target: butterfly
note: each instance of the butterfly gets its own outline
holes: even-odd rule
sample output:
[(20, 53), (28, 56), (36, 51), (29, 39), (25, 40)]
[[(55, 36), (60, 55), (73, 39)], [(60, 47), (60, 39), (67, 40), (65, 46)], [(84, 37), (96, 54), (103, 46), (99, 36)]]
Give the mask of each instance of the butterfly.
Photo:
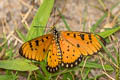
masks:
[(26, 42), (20, 47), (19, 52), (22, 56), (28, 59), (36, 60), (37, 61), (41, 61), (45, 59), (47, 56), (47, 64), (46, 68), (49, 72), (53, 73), (59, 70), (59, 66), (68, 68), (73, 67), (79, 64), (82, 60), (83, 56), (91, 55), (95, 54), (102, 49), (102, 45), (99, 43), (98, 38), (104, 45), (105, 43), (105, 41), (101, 36), (93, 34), (94, 33), (83, 32), (61, 31), (57, 31), (55, 27), (53, 27), (51, 31), (51, 33), (41, 36)]

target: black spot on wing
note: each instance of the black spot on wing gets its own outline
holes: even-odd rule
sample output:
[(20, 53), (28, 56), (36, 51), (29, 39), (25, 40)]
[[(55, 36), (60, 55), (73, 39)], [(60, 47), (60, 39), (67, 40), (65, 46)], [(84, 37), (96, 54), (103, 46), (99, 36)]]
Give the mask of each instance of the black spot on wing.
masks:
[(84, 39), (84, 34), (81, 34), (77, 36), (80, 36), (83, 41)]
[(29, 42), (29, 45), (32, 51), (33, 51), (33, 47), (31, 42)]
[(67, 47), (69, 48), (71, 46), (68, 45)]
[(68, 58), (68, 56), (65, 57)]
[(86, 43), (89, 44), (89, 42)]
[(92, 43), (92, 41), (89, 42)]
[(74, 48), (73, 51), (74, 52), (75, 52)]
[(73, 37), (76, 38), (76, 34), (73, 34)]
[(69, 34), (71, 33), (67, 33), (67, 36), (71, 35)]
[(68, 52), (71, 50), (67, 49)]
[(43, 52), (45, 52), (45, 49), (43, 47)]
[(45, 38), (48, 39), (48, 36)]
[(92, 34), (88, 34), (89, 41), (90, 40), (92, 40), (91, 35)]
[(77, 44), (78, 49), (80, 46), (80, 44)]
[(44, 42), (44, 39), (40, 40), (43, 42)]
[(39, 40), (36, 40), (35, 42), (37, 47), (38, 45), (39, 47)]

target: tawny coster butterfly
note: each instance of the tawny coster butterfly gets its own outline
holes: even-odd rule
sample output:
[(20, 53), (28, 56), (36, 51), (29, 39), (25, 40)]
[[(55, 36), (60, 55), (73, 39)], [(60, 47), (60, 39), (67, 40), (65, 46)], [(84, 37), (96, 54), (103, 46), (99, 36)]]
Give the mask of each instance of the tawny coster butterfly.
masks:
[(22, 45), (19, 51), (20, 54), (26, 58), (38, 61), (40, 61), (44, 60), (47, 55), (47, 65), (46, 69), (50, 72), (54, 72), (58, 71), (60, 66), (68, 68), (73, 67), (77, 65), (81, 62), (83, 56), (91, 55), (96, 53), (102, 49), (102, 47), (98, 40), (99, 39), (104, 45), (105, 43), (105, 42), (103, 38), (101, 36), (93, 34), (93, 33), (82, 32), (64, 31), (57, 31), (55, 27), (53, 27), (50, 34), (47, 34), (36, 38), (26, 42)]

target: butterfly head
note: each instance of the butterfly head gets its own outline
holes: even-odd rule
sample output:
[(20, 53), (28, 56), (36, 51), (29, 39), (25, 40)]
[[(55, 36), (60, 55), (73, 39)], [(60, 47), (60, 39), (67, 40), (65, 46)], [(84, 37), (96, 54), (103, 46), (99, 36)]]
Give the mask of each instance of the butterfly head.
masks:
[(57, 31), (55, 26), (52, 26), (50, 32), (54, 33), (58, 32)]

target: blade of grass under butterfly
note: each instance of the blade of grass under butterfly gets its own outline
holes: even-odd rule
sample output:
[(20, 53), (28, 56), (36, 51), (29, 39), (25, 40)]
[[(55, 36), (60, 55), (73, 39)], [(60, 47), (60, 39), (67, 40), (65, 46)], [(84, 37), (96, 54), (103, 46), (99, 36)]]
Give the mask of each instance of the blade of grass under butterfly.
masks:
[[(40, 7), (39, 8), (36, 14), (33, 19), (32, 23), (30, 27), (30, 30), (28, 31), (27, 38), (29, 40), (33, 38), (37, 37), (41, 35), (43, 35), (44, 31), (46, 25), (51, 12), (53, 7), (54, 1), (55, 0), (44, 0)], [(34, 27), (37, 26), (39, 27)]]
[(116, 27), (115, 27), (105, 31), (100, 33), (96, 33), (99, 35), (104, 38), (108, 37), (109, 36), (117, 31), (119, 31), (120, 30), (120, 26)]
[(0, 63), (0, 68), (10, 70), (24, 71), (33, 71), (38, 69), (39, 68), (35, 66), (31, 64), (30, 64), (24, 60), (20, 60), (16, 59), (18, 60), (1, 60)]
[[(93, 62), (86, 62), (85, 67), (90, 68), (96, 68), (103, 69), (103, 66), (100, 64)], [(105, 70), (113, 71), (114, 69), (109, 65), (105, 64), (104, 66)], [(78, 66), (83, 66), (84, 63), (83, 62)]]
[[(65, 71), (57, 73), (52, 74), (51, 77), (52, 77), (62, 74), (73, 71), (81, 69), (79, 68), (82, 67), (83, 67), (84, 63), (82, 61), (79, 65), (80, 67), (76, 67), (71, 69), (66, 69)], [(89, 62), (87, 61), (85, 65), (86, 68), (90, 68), (103, 69), (103, 66), (100, 64), (93, 62)], [(105, 64), (104, 66), (105, 70), (112, 71), (114, 70), (113, 67), (112, 67), (109, 65)]]

